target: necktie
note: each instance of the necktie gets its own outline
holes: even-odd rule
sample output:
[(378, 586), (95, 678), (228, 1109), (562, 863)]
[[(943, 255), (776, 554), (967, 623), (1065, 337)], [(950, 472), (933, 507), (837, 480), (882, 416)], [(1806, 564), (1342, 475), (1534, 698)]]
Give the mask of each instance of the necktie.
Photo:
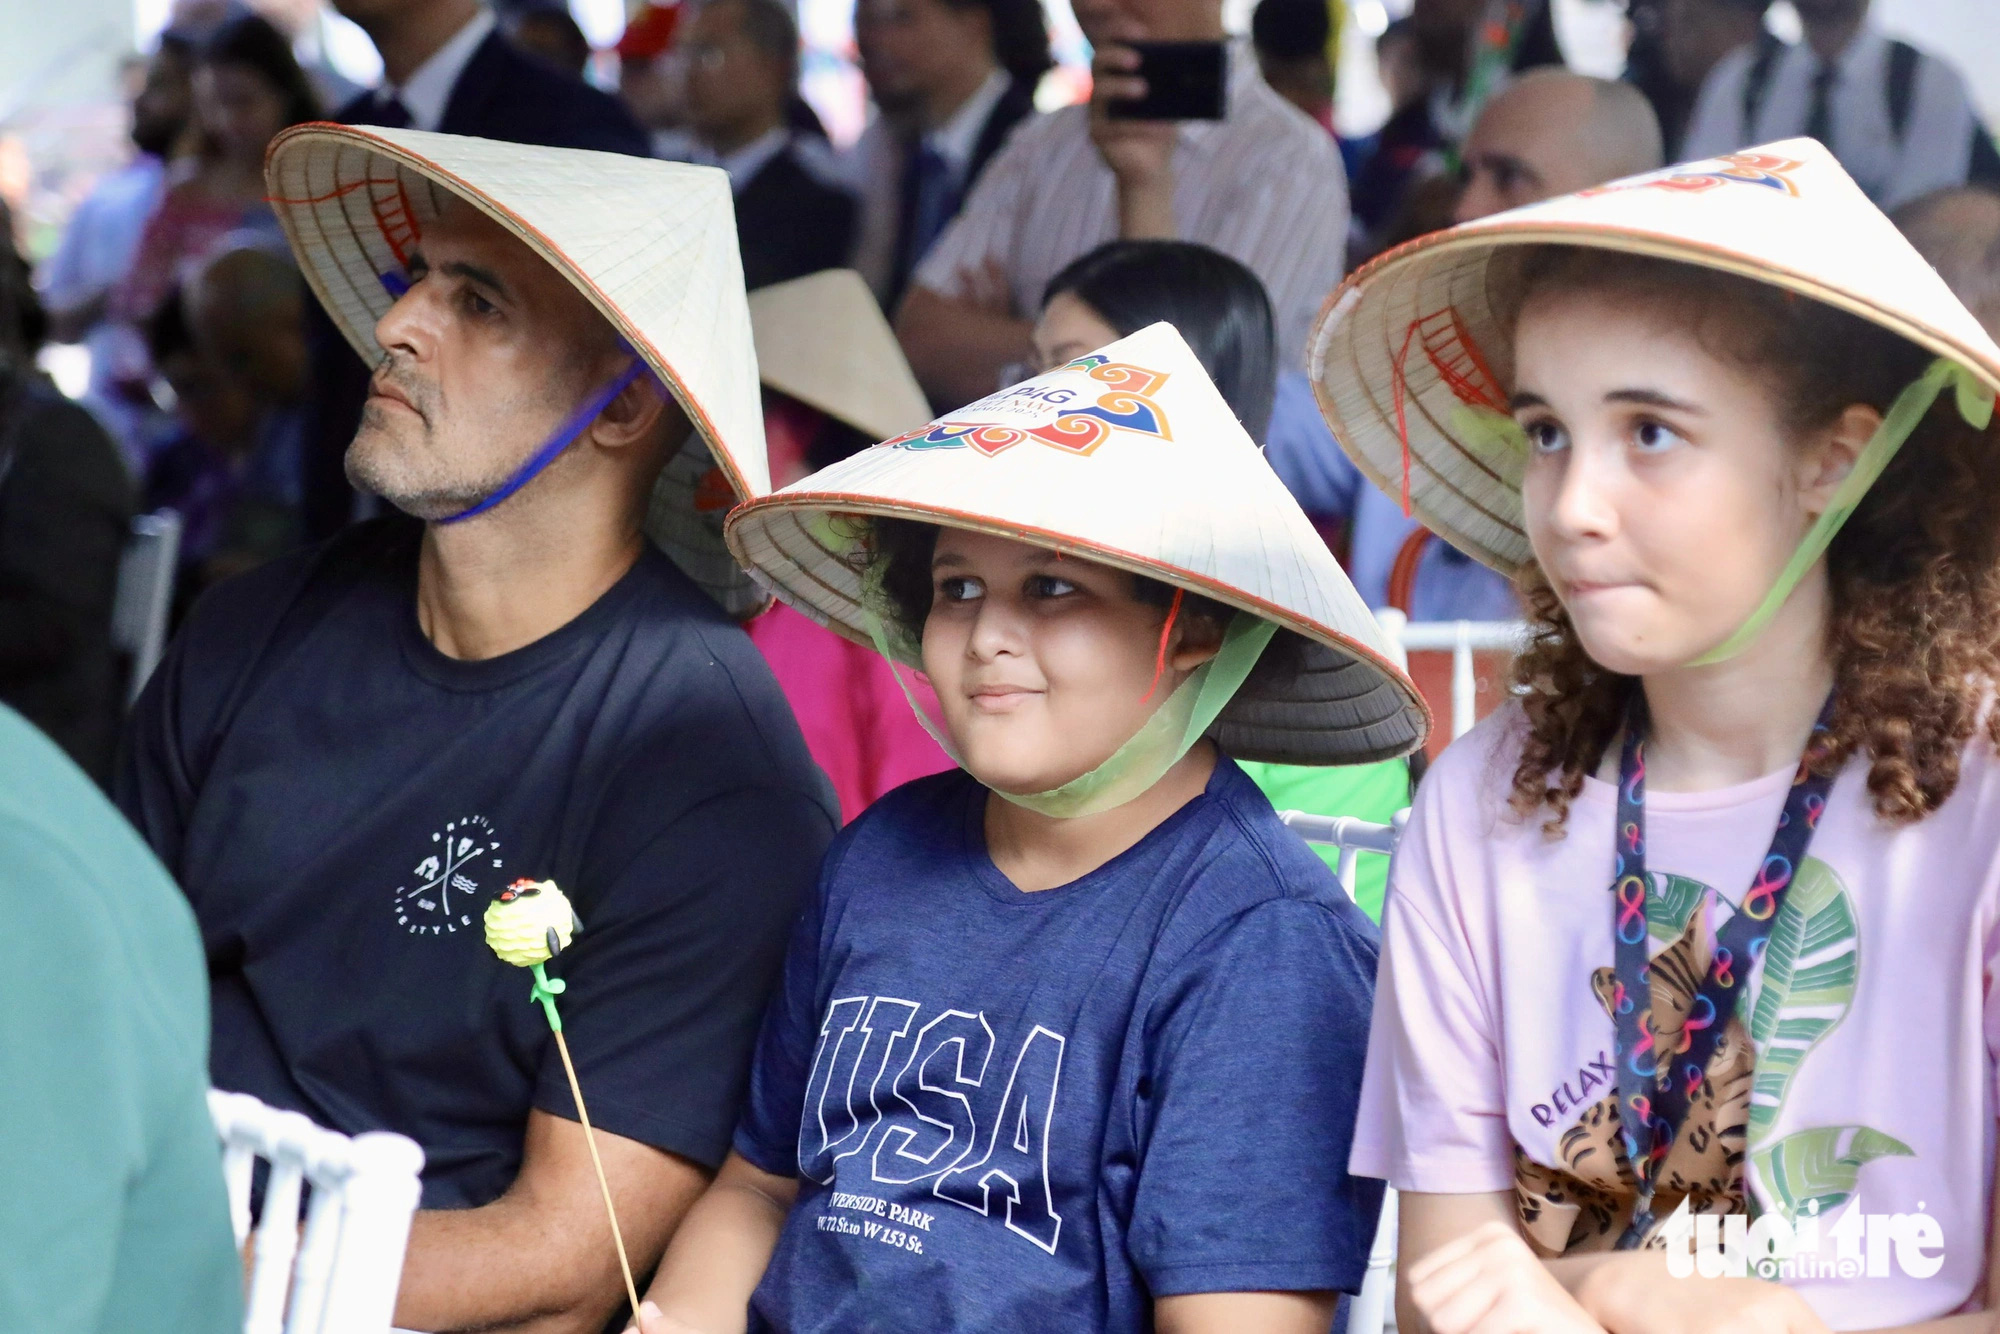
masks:
[(1834, 61), (1822, 59), (1815, 77), (1804, 134), (1832, 149), (1831, 96), (1838, 72)]
[(911, 217), (911, 228), (907, 244), (913, 268), (936, 240), (957, 210), (959, 202), (954, 173), (944, 156), (928, 143), (920, 143), (913, 155), (911, 166), (914, 182), (914, 206)]
[(410, 111), (395, 93), (385, 88), (377, 92), (373, 99), (373, 124), (382, 128), (398, 129), (411, 127), (413, 122)]

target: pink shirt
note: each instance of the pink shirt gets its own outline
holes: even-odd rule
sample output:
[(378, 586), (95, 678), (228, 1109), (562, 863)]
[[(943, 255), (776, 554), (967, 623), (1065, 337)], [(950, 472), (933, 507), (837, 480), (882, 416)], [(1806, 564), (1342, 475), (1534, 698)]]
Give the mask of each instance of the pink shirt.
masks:
[[(1841, 775), (1733, 1025), (1739, 1065), (1726, 1078), (1710, 1063), (1716, 1155), (1741, 1153), (1759, 1209), (1819, 1220), (1816, 1262), (1786, 1275), (1834, 1329), (1864, 1329), (1936, 1318), (1965, 1307), (1984, 1274), (1994, 1149), (1996, 1052), (2000, 1052), (2000, 1001), (1990, 996), (2000, 935), (2000, 763), (1982, 740), (1968, 746), (1957, 791), (1932, 817), (1914, 826), (1889, 827), (1872, 813), (1860, 763)], [(1505, 799), (1526, 722), (1511, 704), (1452, 746), (1425, 777), (1392, 870), (1377, 998), (1351, 1169), (1407, 1190), (1441, 1193), (1517, 1192), (1525, 1232), (1543, 1254), (1608, 1248), (1630, 1214), (1631, 1195), (1605, 1173), (1625, 1167), (1617, 1133), (1612, 1021), (1602, 996), (1613, 956), (1610, 883), (1616, 801), (1613, 785), (1589, 779), (1557, 841), (1506, 812)], [(1696, 951), (1694, 977), (1706, 970), (1713, 927), (1735, 910), (1767, 849), (1792, 774), (1789, 769), (1724, 791), (1648, 794), (1647, 825), (1656, 1011), (1669, 947)], [(1732, 1186), (1708, 1193), (1694, 1168), (1687, 1197), (1694, 1213), (1741, 1211)], [(1700, 1153), (1685, 1127), (1674, 1152)]]
[[(851, 820), (884, 793), (912, 779), (952, 768), (953, 764), (917, 720), (885, 661), (876, 653), (844, 639), (784, 605), (777, 605), (745, 627), (767, 660), (796, 715), (810, 751), (832, 781), (840, 801), (843, 820)], [(921, 698), (936, 711), (927, 687), (912, 681)]]

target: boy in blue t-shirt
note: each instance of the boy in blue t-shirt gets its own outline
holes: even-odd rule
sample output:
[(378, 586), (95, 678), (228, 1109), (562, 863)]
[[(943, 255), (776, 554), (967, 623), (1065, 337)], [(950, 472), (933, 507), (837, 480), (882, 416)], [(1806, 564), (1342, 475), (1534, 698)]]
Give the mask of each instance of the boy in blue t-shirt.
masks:
[(964, 767), (898, 788), (846, 829), (830, 851), (764, 1025), (734, 1151), (675, 1239), (652, 1287), (644, 1334), (702, 1331), (1256, 1331), (1325, 1334), (1339, 1292), (1359, 1289), (1380, 1209), (1381, 1185), (1346, 1173), (1376, 966), (1377, 933), (1224, 750), (1285, 762), (1336, 763), (1394, 755), (1419, 744), (1428, 721), (1412, 687), (1389, 665), (1365, 609), (1172, 329), (1159, 325), (737, 511), (731, 548), (794, 604), (924, 671), (940, 702), (940, 738)]

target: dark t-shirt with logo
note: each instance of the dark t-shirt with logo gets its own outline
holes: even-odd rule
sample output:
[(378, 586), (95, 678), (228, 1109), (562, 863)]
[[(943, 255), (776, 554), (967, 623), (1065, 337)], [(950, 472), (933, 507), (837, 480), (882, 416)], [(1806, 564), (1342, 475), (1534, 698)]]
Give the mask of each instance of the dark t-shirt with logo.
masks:
[(553, 879), (570, 895), (585, 929), (550, 969), (569, 984), (558, 1005), (594, 1124), (711, 1166), (722, 1159), (741, 1100), (747, 1059), (795, 912), (838, 822), (832, 793), (809, 757), (781, 693), (750, 641), (650, 544), (632, 570), (573, 622), (523, 649), (477, 663), (441, 655), (418, 628), (413, 591), (421, 525), (399, 518), (379, 521), (218, 587), (198, 605), (137, 707), (119, 768), (117, 799), (189, 895), (202, 929), (213, 990), (213, 1079), (348, 1133), (384, 1128), (410, 1135), (426, 1150), (425, 1208), (477, 1206), (499, 1196), (517, 1176), (528, 1110), (576, 1115), (529, 973), (500, 962), (484, 943), (485, 905), (516, 878)]
[(759, 1045), (737, 1151), (764, 1171), (800, 1178), (801, 1190), (752, 1305), (752, 1330), (1143, 1331), (1155, 1297), (1215, 1291), (1359, 1289), (1375, 1228), (1383, 1186), (1345, 1171), (1369, 1028), (1377, 932), (1238, 767), (1222, 759), (1205, 791), (1127, 852), (1071, 885), (1024, 894), (993, 866), (982, 835), (986, 791), (961, 771), (918, 780), (883, 798), (835, 841), (814, 902), (802, 915)]

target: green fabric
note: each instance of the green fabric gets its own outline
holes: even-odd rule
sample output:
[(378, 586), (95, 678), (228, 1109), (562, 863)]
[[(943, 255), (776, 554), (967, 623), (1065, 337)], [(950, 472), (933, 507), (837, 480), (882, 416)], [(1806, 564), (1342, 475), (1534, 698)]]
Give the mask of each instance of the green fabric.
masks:
[(0, 1300), (0, 1328), (49, 1334), (149, 1330), (194, 1334), (241, 1330), (243, 1272), (232, 1240), (216, 1135), (205, 1104), (209, 1026), (206, 970), (199, 935), (187, 902), (135, 833), (80, 771), (16, 713), (0, 707), (0, 921), (5, 921), (8, 973), (0, 1040)]
[(1720, 645), (1690, 665), (1703, 666), (1724, 661), (1740, 653), (1752, 643), (1823, 554), (1870, 489), (1946, 388), (1952, 388), (1957, 411), (1973, 429), (1986, 430), (1994, 411), (1994, 395), (1971, 370), (1941, 357), (1915, 382), (1905, 388), (1893, 402), (1869, 442), (1865, 444), (1826, 509), (1809, 530), (1761, 603), (1743, 624)]
[[(1398, 759), (1363, 765), (1317, 768), (1238, 761), (1241, 768), (1254, 780), (1277, 810), (1297, 810), (1316, 815), (1353, 817), (1388, 825), (1394, 815), (1411, 804), (1408, 762)], [(1379, 925), (1386, 891), (1388, 858), (1364, 852), (1357, 860), (1355, 895), (1358, 905)], [(1338, 849), (1311, 845), (1329, 866), (1337, 869)]]

